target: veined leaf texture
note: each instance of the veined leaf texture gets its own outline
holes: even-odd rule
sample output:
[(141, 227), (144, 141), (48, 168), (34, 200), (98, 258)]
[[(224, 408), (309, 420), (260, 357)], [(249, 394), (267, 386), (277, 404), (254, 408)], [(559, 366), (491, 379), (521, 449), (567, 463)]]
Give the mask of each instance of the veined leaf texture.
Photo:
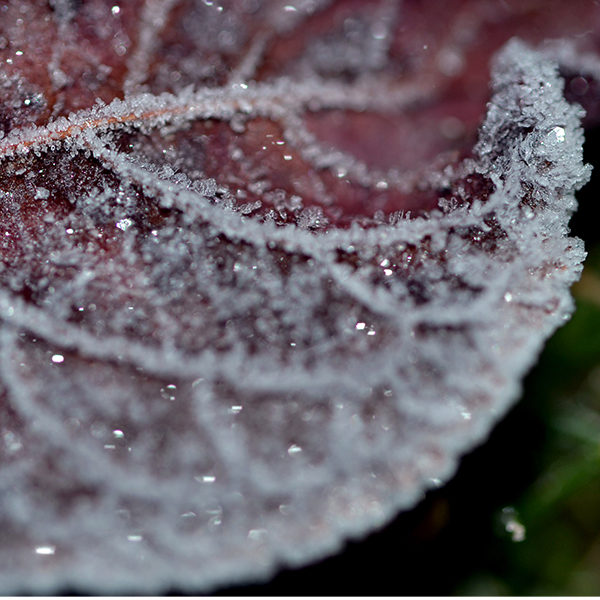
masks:
[(546, 338), (573, 313), (569, 287), (579, 276), (585, 254), (581, 240), (569, 237), (568, 222), (590, 170), (582, 161), (584, 105), (590, 125), (598, 114), (600, 11), (593, 2), (392, 1), (130, 0), (119, 3), (100, 0), (17, 0), (0, 2), (0, 590), (51, 592), (66, 586), (93, 592), (160, 592), (171, 586), (204, 592), (239, 580), (268, 577), (279, 565), (301, 565), (335, 551), (346, 538), (365, 534), (417, 502), (426, 490), (450, 478), (462, 453), (482, 441), (518, 395), (521, 379), (534, 362)]

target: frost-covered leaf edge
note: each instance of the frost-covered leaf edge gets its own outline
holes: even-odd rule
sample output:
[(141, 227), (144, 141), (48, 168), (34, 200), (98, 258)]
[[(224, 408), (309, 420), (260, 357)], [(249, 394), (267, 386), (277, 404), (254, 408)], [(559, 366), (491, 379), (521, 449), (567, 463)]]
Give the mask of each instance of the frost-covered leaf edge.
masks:
[[(496, 91), (481, 134), (478, 150), (481, 156), (479, 170), (494, 175), (497, 190), (484, 206), (474, 204), (470, 212), (476, 221), (479, 217), (478, 211), (489, 211), (494, 207), (509, 220), (520, 202), (523, 178), (540, 178), (535, 166), (528, 166), (524, 160), (531, 157), (536, 161), (549, 157), (557, 174), (564, 173), (562, 179), (557, 176), (557, 188), (548, 192), (557, 201), (542, 212), (560, 244), (563, 239), (568, 218), (574, 207), (573, 190), (584, 183), (587, 172), (582, 166), (581, 153), (582, 133), (579, 125), (580, 111), (568, 105), (561, 95), (561, 84), (554, 65), (543, 55), (531, 51), (518, 42), (512, 42), (499, 56), (494, 75)], [(27, 589), (40, 591), (67, 585), (85, 589), (96, 589), (99, 585), (108, 590), (154, 590), (158, 587), (175, 586), (181, 589), (205, 589), (239, 580), (266, 578), (281, 564), (294, 566), (314, 560), (336, 550), (347, 538), (358, 537), (389, 520), (397, 512), (415, 503), (428, 485), (424, 478), (420, 489), (414, 489), (410, 495), (401, 494), (390, 500), (379, 515), (367, 515), (362, 519), (341, 519), (333, 523), (328, 543), (299, 549), (273, 548), (267, 561), (259, 565), (263, 572), (257, 572), (257, 565), (224, 565), (222, 570), (213, 570), (208, 578), (205, 572), (195, 581), (188, 570), (176, 573), (169, 564), (163, 572), (154, 572), (142, 582), (135, 579), (119, 578), (109, 582), (93, 573), (56, 573), (46, 579), (28, 582)], [(497, 421), (520, 392), (519, 380), (535, 361), (544, 341), (572, 312), (573, 308), (568, 289), (579, 273), (577, 264), (583, 257), (580, 243), (571, 240), (573, 248), (571, 269), (555, 276), (550, 284), (561, 299), (561, 304), (544, 319), (541, 327), (535, 326), (535, 335), (530, 335), (523, 346), (516, 351), (512, 348), (504, 348), (506, 385), (496, 392), (496, 408), (492, 420)], [(506, 152), (501, 153), (502, 126), (510, 130), (515, 121), (531, 128), (531, 146), (539, 147), (544, 135), (564, 136), (570, 145), (570, 152), (563, 152), (564, 146), (555, 147), (552, 137), (539, 156), (520, 157), (521, 145), (515, 141)], [(453, 447), (446, 446), (445, 466), (438, 474), (440, 479), (447, 480), (456, 469), (459, 455), (483, 439), (490, 430), (490, 416), (477, 414), (467, 437), (456, 439)], [(512, 103), (521, 78), (530, 84), (537, 81), (540, 85), (540, 96), (527, 114), (521, 114)], [(429, 219), (402, 222), (399, 227), (407, 229), (432, 226)], [(510, 309), (504, 315), (508, 328), (518, 326), (520, 320)], [(5, 578), (1, 587), (11, 589), (22, 588), (24, 583)], [(496, 117), (500, 113), (508, 113), (512, 121)], [(433, 216), (431, 220), (456, 218), (448, 216)], [(546, 114), (539, 109), (552, 106), (552, 111)], [(513, 168), (520, 161), (525, 168)], [(504, 176), (512, 169), (512, 177)], [(564, 131), (554, 131), (557, 126)], [(511, 198), (514, 206), (507, 202)]]

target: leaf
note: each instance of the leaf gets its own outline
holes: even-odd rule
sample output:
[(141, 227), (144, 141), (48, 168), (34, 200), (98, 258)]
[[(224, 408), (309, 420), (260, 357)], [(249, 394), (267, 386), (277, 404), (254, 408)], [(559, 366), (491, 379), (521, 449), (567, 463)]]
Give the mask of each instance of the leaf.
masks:
[[(577, 58), (594, 46), (594, 33), (540, 51), (514, 40), (495, 58), (492, 98), (486, 110), (489, 57), (515, 32), (529, 39), (580, 33), (580, 23), (562, 3), (533, 3), (526, 11), (511, 4), (447, 2), (442, 6), (387, 2), (305, 3), (128, 2), (122, 6), (96, 0), (55, 2), (13, 2), (2, 5), (0, 185), (3, 234), (0, 238), (1, 399), (0, 410), (0, 586), (6, 590), (52, 590), (67, 584), (94, 591), (160, 590), (169, 585), (203, 590), (244, 577), (266, 577), (277, 563), (302, 564), (331, 551), (347, 536), (363, 534), (416, 502), (424, 490), (450, 477), (462, 452), (479, 442), (518, 394), (519, 383), (546, 339), (573, 311), (568, 286), (578, 277), (584, 255), (581, 241), (568, 237), (567, 222), (590, 171), (582, 162), (581, 110), (565, 101), (556, 60), (576, 78), (593, 68)], [(575, 12), (598, 19), (598, 11), (581, 2)]]

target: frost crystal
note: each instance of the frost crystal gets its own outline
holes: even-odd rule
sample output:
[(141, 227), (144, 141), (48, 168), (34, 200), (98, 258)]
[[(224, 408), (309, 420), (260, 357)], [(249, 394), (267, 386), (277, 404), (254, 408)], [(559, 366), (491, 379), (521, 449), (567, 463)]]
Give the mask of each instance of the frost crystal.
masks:
[[(381, 67), (388, 48), (388, 10), (345, 25), (364, 43), (338, 60), (335, 50), (348, 41), (335, 31), (321, 43), (328, 51), (296, 60), (293, 71), (305, 79), (269, 78), (250, 82), (262, 41), (229, 81), (195, 89), (171, 87), (167, 68), (151, 73), (152, 33), (162, 28), (174, 3), (148, 2), (137, 51), (129, 57), (128, 97), (9, 133), (0, 142), (2, 207), (0, 324), (0, 590), (46, 591), (69, 585), (95, 591), (158, 591), (170, 585), (200, 591), (247, 576), (266, 576), (279, 564), (301, 565), (336, 548), (343, 539), (373, 529), (450, 477), (462, 452), (479, 442), (518, 394), (521, 379), (549, 334), (569, 317), (573, 307), (567, 288), (578, 277), (585, 254), (581, 242), (568, 236), (567, 222), (575, 206), (574, 193), (590, 176), (582, 161), (581, 110), (565, 102), (556, 64), (547, 56), (513, 40), (496, 58), (493, 95), (472, 155), (423, 177), (418, 170), (368, 166), (370, 156), (356, 157), (334, 123), (340, 112), (352, 113), (347, 127), (388, 127), (368, 112), (409, 110), (429, 87), (384, 83), (388, 93), (372, 95), (370, 77)], [(245, 42), (235, 12), (213, 42), (225, 59)], [(273, 9), (272, 23), (283, 32), (307, 11), (298, 3), (297, 16)], [(54, 2), (60, 29), (72, 27), (69, 2)], [(460, 135), (448, 120), (440, 130), (447, 145)], [(330, 70), (342, 70), (348, 82), (321, 80)], [(218, 10), (207, 1), (201, 19), (218, 18)], [(179, 71), (182, 80), (197, 74), (188, 64)], [(126, 2), (110, 18), (126, 18)], [(220, 62), (205, 77), (218, 79)], [(122, 35), (116, 55), (131, 42)], [(159, 88), (144, 92), (147, 77)], [(62, 58), (53, 56), (55, 78)]]

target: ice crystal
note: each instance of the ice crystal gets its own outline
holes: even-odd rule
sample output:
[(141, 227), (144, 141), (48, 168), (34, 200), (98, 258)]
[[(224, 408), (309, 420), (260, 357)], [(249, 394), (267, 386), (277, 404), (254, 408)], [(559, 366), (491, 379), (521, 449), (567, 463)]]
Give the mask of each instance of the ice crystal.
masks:
[[(245, 576), (264, 577), (280, 564), (300, 565), (379, 525), (451, 475), (462, 452), (481, 440), (518, 394), (520, 379), (535, 359), (544, 340), (573, 310), (567, 287), (578, 277), (585, 254), (580, 241), (569, 237), (567, 223), (590, 170), (582, 164), (581, 109), (566, 103), (554, 53), (513, 41), (495, 59), (492, 97), (473, 149), (478, 110), (463, 119), (425, 107), (423, 138), (411, 151), (382, 152), (376, 133), (384, 136), (390, 114), (399, 122), (390, 151), (410, 143), (409, 116), (438, 88), (428, 78), (398, 81), (387, 73), (398, 14), (396, 3), (379, 2), (375, 11), (307, 3), (222, 8), (217, 2), (148, 2), (139, 9), (141, 28), (136, 35), (125, 26), (136, 8), (92, 1), (79, 14), (71, 2), (50, 2), (56, 31), (71, 38), (48, 54), (50, 62), (31, 81), (9, 67), (1, 72), (11, 100), (38, 98), (25, 108), (7, 105), (1, 141), (0, 330), (0, 590), (48, 591), (67, 584), (94, 591), (159, 591), (170, 585), (201, 591)], [(85, 36), (104, 39), (109, 49), (76, 56), (76, 37), (100, 16), (106, 21)], [(435, 58), (438, 79), (461, 71), (463, 62), (454, 45)], [(92, 64), (101, 96), (121, 87), (126, 91), (91, 103), (77, 76)], [(286, 36), (301, 27), (314, 27), (320, 45), (299, 50)], [(309, 18), (318, 12), (336, 17), (326, 36)], [(289, 71), (283, 77), (273, 56), (285, 56)], [(207, 36), (188, 35), (201, 21)], [(281, 37), (271, 42), (262, 19)], [(11, 43), (23, 33), (15, 17)]]

